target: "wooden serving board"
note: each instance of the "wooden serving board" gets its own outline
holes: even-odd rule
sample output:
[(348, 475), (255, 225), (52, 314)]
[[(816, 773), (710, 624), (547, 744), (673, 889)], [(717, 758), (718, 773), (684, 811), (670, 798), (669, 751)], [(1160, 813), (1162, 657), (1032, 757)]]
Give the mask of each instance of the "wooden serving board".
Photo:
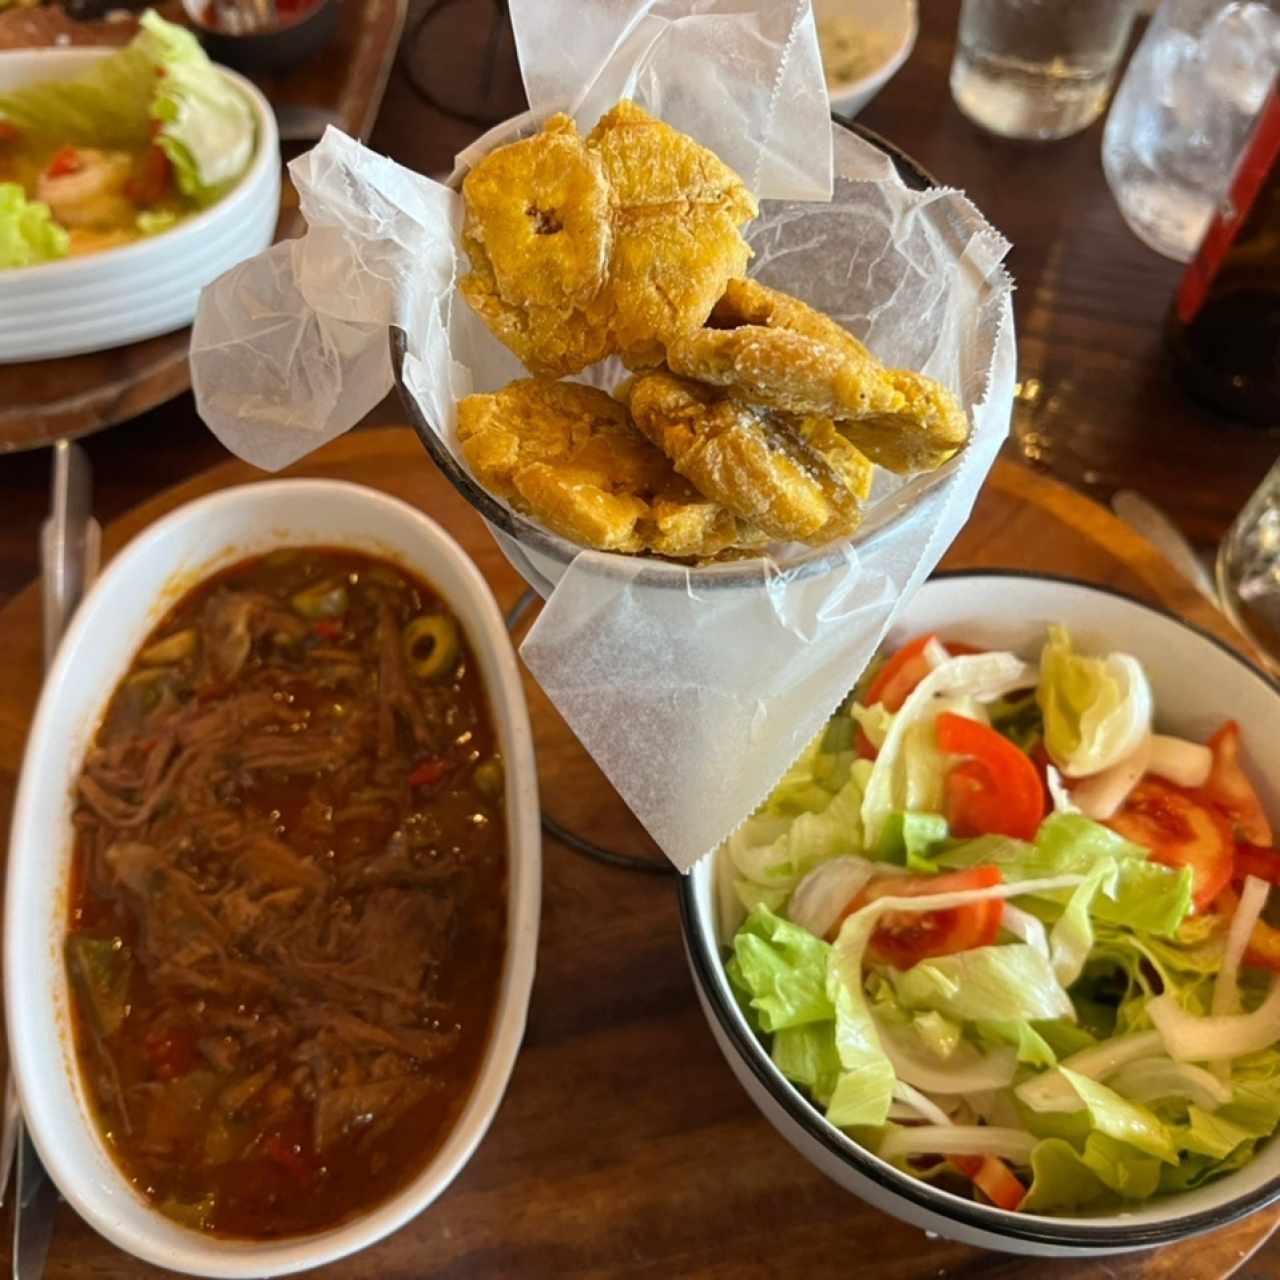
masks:
[[(117, 424), (170, 399), (189, 388), (188, 352), (190, 328), (108, 350), (55, 359), (0, 365), (0, 454), (82, 435)], [(273, 104), (308, 105), (336, 112), (346, 133), (363, 140), (372, 128), (397, 50), (408, 0), (336, 0), (341, 9), (338, 33), (331, 44), (287, 74), (253, 77)], [(84, 46), (118, 46), (128, 43), (136, 29), (135, 21), (81, 23), (71, 20), (59, 6), (0, 11), (0, 49), (61, 45)], [(276, 240), (295, 235), (300, 231), (296, 194), (285, 174)], [(171, 1), (156, 6), (173, 21), (183, 21), (181, 6)]]
[[(826, 1179), (789, 1147), (763, 1119), (729, 1072), (702, 1018), (683, 955), (672, 878), (626, 874), (546, 841), (541, 946), (526, 1039), (507, 1095), (486, 1139), (452, 1187), (426, 1212), (387, 1241), (315, 1275), (374, 1280), (599, 1277), (874, 1277), (878, 1280), (954, 1280), (975, 1275), (1011, 1280), (1221, 1280), (1250, 1258), (1272, 1234), (1280, 1209), (1267, 1210), (1209, 1236), (1159, 1251), (1086, 1262), (1050, 1262), (989, 1254), (934, 1238), (873, 1210)], [(1150, 547), (1108, 513), (1053, 481), (1003, 461), (997, 464), (970, 521), (944, 563), (951, 568), (1020, 568), (1078, 576), (1161, 604), (1226, 639), (1233, 636), (1209, 606)], [(342, 437), (285, 474), (356, 481), (404, 498), (443, 523), (472, 555), (506, 609), (524, 589), (477, 517), (427, 460), (408, 429), (382, 429)], [(526, 678), (546, 810), (573, 829), (616, 848), (651, 855), (654, 847), (534, 685)], [(40, 682), (38, 591), (20, 592), (0, 618), (0, 819), (6, 824), (21, 748)], [(46, 1273), (54, 1279), (90, 1274), (108, 1280), (160, 1275), (107, 1244), (63, 1206)], [(158, 516), (203, 493), (264, 478), (245, 464), (222, 466), (146, 504), (107, 528), (104, 551), (108, 556)], [(0, 1238), (10, 1239), (6, 1208)]]

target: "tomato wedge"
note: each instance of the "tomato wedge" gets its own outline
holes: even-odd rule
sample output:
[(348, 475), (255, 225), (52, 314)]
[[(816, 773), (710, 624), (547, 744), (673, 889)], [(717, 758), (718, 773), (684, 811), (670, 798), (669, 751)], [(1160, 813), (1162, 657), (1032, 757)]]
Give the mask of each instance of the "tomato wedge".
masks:
[(1280, 854), (1272, 848), (1261, 848), (1245, 843), (1238, 842), (1235, 852), (1234, 880), (1241, 882), (1248, 876), (1253, 875), (1272, 884), (1280, 884)]
[(1017, 1210), (1026, 1193), (1026, 1189), (1005, 1162), (998, 1157), (952, 1156), (949, 1161), (959, 1172), (970, 1179), (996, 1207), (1011, 1211)]
[(950, 769), (946, 781), (946, 812), (952, 835), (964, 838), (996, 833), (1024, 840), (1033, 840), (1046, 810), (1046, 790), (1034, 762), (1005, 737), (984, 724), (952, 712), (943, 712), (936, 720), (937, 744), (944, 753), (968, 758)]
[[(867, 950), (872, 959), (905, 971), (925, 958), (963, 951), (993, 943), (998, 935), (1003, 914), (1003, 900), (993, 899), (950, 909), (919, 912), (890, 910), (880, 917)], [(886, 876), (875, 879), (858, 894), (827, 936), (833, 940), (839, 931), (843, 919), (871, 901), (884, 897), (914, 897), (970, 891), (1001, 884), (1002, 876), (997, 866), (981, 866), (934, 876)]]
[(1121, 811), (1105, 824), (1124, 837), (1148, 849), (1151, 859), (1172, 867), (1190, 866), (1193, 871), (1193, 897), (1196, 910), (1203, 911), (1227, 885), (1234, 872), (1235, 850), (1229, 823), (1214, 805), (1205, 803), (1203, 795), (1148, 776), (1131, 792)]
[[(1280, 931), (1260, 918), (1255, 924), (1244, 957), (1244, 963), (1250, 966), (1268, 969), (1280, 973)], [(1231, 920), (1238, 908), (1239, 897), (1233, 888), (1229, 887), (1221, 891), (1213, 905), (1213, 911)]]
[(1255, 846), (1270, 846), (1273, 841), (1272, 829), (1254, 788), (1240, 765), (1240, 730), (1236, 721), (1227, 721), (1206, 743), (1213, 754), (1213, 763), (1209, 778), (1203, 789), (1205, 795), (1226, 813), (1240, 838)]

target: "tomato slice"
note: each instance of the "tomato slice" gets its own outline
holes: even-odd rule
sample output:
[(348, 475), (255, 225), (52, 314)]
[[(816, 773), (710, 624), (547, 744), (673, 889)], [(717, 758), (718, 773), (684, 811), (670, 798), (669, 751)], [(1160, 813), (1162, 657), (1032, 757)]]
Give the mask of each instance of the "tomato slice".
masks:
[[(888, 659), (873, 679), (862, 702), (865, 706), (882, 705), (890, 712), (898, 711), (918, 684), (932, 670), (924, 652), (930, 642), (938, 639), (935, 633), (926, 633), (908, 642)], [(972, 655), (983, 651), (975, 647), (961, 642), (940, 642), (951, 656)], [(877, 752), (860, 728), (858, 733), (857, 752), (860, 758), (874, 759)]]
[(170, 1080), (187, 1074), (195, 1067), (197, 1053), (195, 1033), (188, 1029), (151, 1027), (146, 1033), (143, 1040), (143, 1046), (157, 1079)]
[(1213, 805), (1204, 803), (1203, 795), (1148, 776), (1131, 792), (1122, 809), (1105, 824), (1126, 838), (1147, 848), (1153, 860), (1172, 867), (1190, 866), (1194, 872), (1193, 895), (1196, 910), (1203, 911), (1226, 886), (1234, 872), (1235, 850), (1229, 822)]
[[(1003, 900), (993, 899), (956, 908), (921, 912), (889, 910), (880, 917), (868, 948), (871, 959), (905, 971), (927, 957), (956, 953), (993, 943), (998, 935), (1003, 914)], [(1002, 882), (1002, 875), (996, 866), (982, 866), (940, 875), (877, 877), (850, 902), (845, 917), (873, 900), (884, 897), (914, 897), (986, 889)], [(843, 916), (827, 936), (832, 939), (838, 934)]]
[(996, 1207), (1010, 1211), (1017, 1210), (1026, 1193), (1026, 1189), (1005, 1162), (998, 1157), (952, 1156), (949, 1161), (959, 1172), (970, 1179)]
[(968, 757), (965, 761), (952, 767), (946, 779), (946, 811), (952, 834), (963, 838), (998, 833), (1022, 840), (1033, 840), (1046, 810), (1046, 790), (1034, 762), (1005, 737), (982, 723), (947, 711), (937, 717), (936, 728), (939, 748), (947, 754)]
[(449, 770), (449, 763), (444, 758), (428, 758), (418, 764), (408, 777), (408, 782), (411, 787), (428, 786), (434, 786), (442, 780)]
[(1272, 884), (1280, 884), (1280, 854), (1272, 848), (1261, 848), (1245, 843), (1237, 842), (1235, 853), (1234, 880), (1242, 882), (1246, 877), (1253, 875)]
[[(1244, 957), (1246, 965), (1280, 972), (1280, 931), (1260, 918), (1255, 924)], [(1229, 887), (1221, 891), (1213, 905), (1213, 911), (1230, 919), (1238, 908), (1239, 899), (1234, 889)]]
[(1226, 813), (1241, 838), (1255, 846), (1270, 846), (1273, 841), (1272, 829), (1254, 788), (1240, 765), (1240, 730), (1236, 721), (1228, 721), (1208, 740), (1208, 745), (1213, 754), (1213, 764), (1208, 781), (1203, 789), (1205, 795)]

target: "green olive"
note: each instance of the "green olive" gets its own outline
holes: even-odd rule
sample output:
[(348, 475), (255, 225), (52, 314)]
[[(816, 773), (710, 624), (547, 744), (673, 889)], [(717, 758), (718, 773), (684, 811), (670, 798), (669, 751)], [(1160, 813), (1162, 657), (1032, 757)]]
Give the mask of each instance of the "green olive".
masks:
[(501, 757), (495, 756), (476, 766), (473, 776), (474, 785), (479, 792), (487, 797), (494, 798), (502, 794), (504, 786), (504, 767)]
[(348, 611), (348, 592), (345, 584), (329, 579), (305, 588), (294, 595), (291, 601), (294, 610), (307, 619), (333, 619), (341, 617)]
[(460, 650), (460, 639), (457, 625), (452, 617), (441, 613), (417, 617), (405, 627), (403, 636), (404, 650), (411, 672), (420, 679), (429, 680), (448, 674), (453, 668)]
[(139, 656), (141, 663), (153, 666), (167, 665), (179, 662), (193, 655), (197, 644), (197, 631), (193, 628), (187, 628), (179, 631), (143, 649)]

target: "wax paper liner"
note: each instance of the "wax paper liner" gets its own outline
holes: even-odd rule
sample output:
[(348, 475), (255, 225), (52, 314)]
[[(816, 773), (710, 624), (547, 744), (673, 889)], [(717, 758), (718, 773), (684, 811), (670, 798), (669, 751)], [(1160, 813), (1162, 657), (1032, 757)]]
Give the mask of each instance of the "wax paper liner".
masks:
[[(769, 199), (748, 234), (756, 253), (750, 272), (833, 314), (891, 364), (922, 369), (953, 387), (972, 411), (975, 430), (969, 446), (937, 475), (902, 481), (881, 472), (857, 540), (832, 549), (777, 547), (763, 560), (694, 569), (573, 549), (551, 537), (520, 543), (497, 530), (500, 546), (549, 598), (521, 653), (559, 710), (672, 861), (684, 870), (746, 818), (852, 685), (904, 599), (922, 582), (963, 523), (1008, 426), (1015, 369), (1008, 282), (999, 264), (1008, 246), (957, 192), (907, 190), (882, 152), (840, 128), (834, 133), (836, 182), (831, 204)], [(309, 231), (228, 273), (202, 297), (192, 343), (193, 383), (202, 415), (229, 448), (259, 465), (282, 466), (352, 425), (391, 385), (386, 328), (395, 323), (409, 335), (403, 380), (422, 418), (455, 450), (456, 400), (472, 391), (494, 391), (524, 371), (454, 292), (466, 260), (459, 247), (460, 201), (454, 191), (409, 172), (331, 129), (319, 146), (291, 166)], [(533, 113), (484, 139), (489, 147), (537, 127)], [(676, 102), (682, 69), (677, 59), (665, 71), (664, 102)], [(623, 371), (608, 361), (583, 377), (611, 387)], [(643, 101), (644, 76), (628, 81)]]

